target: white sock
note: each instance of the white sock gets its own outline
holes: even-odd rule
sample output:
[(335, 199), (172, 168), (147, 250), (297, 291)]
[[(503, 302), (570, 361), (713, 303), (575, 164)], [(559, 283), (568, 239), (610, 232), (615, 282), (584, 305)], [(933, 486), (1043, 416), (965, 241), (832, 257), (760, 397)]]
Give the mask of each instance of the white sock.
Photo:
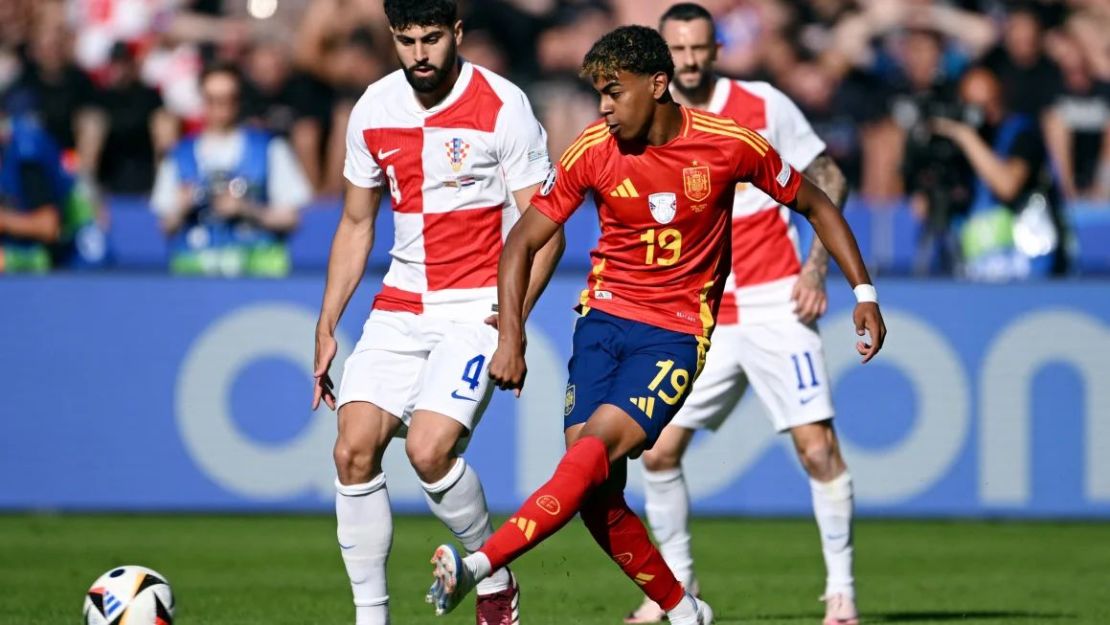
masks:
[[(422, 483), (430, 510), (453, 532), (469, 554), (476, 552), (492, 534), (493, 530), (483, 489), (476, 471), (467, 464), (463, 458), (458, 458), (445, 477), (434, 483)], [(510, 579), (508, 571), (502, 568), (482, 580), (477, 587), (477, 594), (484, 595), (499, 592), (509, 587)]]
[(826, 484), (810, 479), (814, 511), (821, 538), (823, 553), (827, 571), (826, 595), (842, 593), (854, 597), (854, 581), (852, 571), (853, 548), (852, 537), (853, 493), (850, 474), (846, 471)]
[(698, 607), (695, 599), (688, 591), (683, 599), (672, 609), (667, 612), (667, 619), (671, 625), (699, 625), (698, 620)]
[(350, 579), (356, 612), (356, 625), (389, 625), (389, 617), (386, 566), (392, 542), (393, 524), (384, 472), (365, 484), (344, 485), (336, 481), (336, 502), (337, 536), (344, 562)]
[(681, 467), (657, 472), (644, 470), (645, 510), (649, 525), (665, 561), (678, 580), (691, 592), (696, 592), (696, 581), (693, 570), (693, 560), (691, 550), (691, 536), (688, 523), (690, 505), (688, 492)]
[(492, 566), (487, 556), (483, 553), (479, 552), (475, 552), (463, 558), (463, 564), (473, 575), (475, 579), (482, 580), (486, 579), (491, 573)]

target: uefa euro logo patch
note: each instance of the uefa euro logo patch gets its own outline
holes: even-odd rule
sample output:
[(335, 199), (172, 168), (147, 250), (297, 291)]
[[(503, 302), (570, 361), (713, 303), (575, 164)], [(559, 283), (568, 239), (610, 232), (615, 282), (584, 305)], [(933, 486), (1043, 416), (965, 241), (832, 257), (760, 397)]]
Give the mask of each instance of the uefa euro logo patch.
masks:
[(466, 159), (469, 153), (470, 145), (457, 136), (444, 144), (447, 149), (447, 154), (453, 171), (457, 173), (461, 170)]

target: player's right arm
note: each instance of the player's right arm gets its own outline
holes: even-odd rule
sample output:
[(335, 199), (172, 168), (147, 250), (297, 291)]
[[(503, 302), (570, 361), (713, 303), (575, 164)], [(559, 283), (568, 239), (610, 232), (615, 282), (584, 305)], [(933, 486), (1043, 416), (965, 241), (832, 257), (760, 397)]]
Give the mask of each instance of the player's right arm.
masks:
[(337, 351), (334, 335), (338, 323), (365, 270), (367, 259), (372, 248), (375, 222), (382, 196), (383, 174), (370, 152), (362, 132), (360, 111), (366, 100), (362, 98), (349, 118), (346, 139), (347, 152), (344, 167), (346, 187), (342, 214), (333, 239), (329, 257), (327, 277), (321, 309), (316, 331), (315, 348), (313, 410), (317, 408), (322, 400), (334, 411), (336, 402), (332, 383), (328, 371)]
[(374, 237), (374, 225), (382, 195), (382, 187), (362, 188), (347, 181), (343, 211), (334, 236), (329, 257), (327, 276), (322, 305), (316, 330), (313, 410), (317, 408), (322, 399), (334, 411), (335, 401), (333, 386), (328, 371), (337, 351), (337, 346), (334, 334), (338, 323), (365, 270), (367, 259), (371, 251)]
[[(532, 199), (532, 203), (511, 230), (503, 246), (498, 272), (499, 342), (489, 367), (490, 379), (502, 390), (515, 389), (518, 397), (526, 374), (523, 321), (525, 314), (526, 298), (536, 256), (562, 230), (562, 226), (581, 204), (590, 186), (587, 159), (581, 158), (585, 139), (581, 137), (567, 151)], [(540, 293), (533, 293), (537, 299)]]
[(504, 244), (498, 272), (499, 332), (498, 346), (491, 360), (489, 371), (492, 380), (501, 389), (515, 389), (518, 397), (526, 372), (523, 323), (526, 295), (528, 291), (536, 255), (561, 231), (562, 225), (531, 206), (513, 227)]

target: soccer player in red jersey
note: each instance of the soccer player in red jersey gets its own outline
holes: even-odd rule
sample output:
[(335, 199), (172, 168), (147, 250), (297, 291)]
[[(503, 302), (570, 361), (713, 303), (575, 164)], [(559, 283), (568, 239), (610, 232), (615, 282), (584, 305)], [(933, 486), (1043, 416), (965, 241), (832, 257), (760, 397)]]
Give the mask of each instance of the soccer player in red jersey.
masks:
[(582, 69), (599, 93), (602, 121), (588, 127), (566, 153), (507, 238), (499, 266), (499, 343), (490, 365), (490, 377), (500, 388), (520, 390), (526, 373), (522, 320), (530, 267), (536, 255), (592, 190), (597, 200), (602, 231), (587, 288), (581, 298), (566, 398), (564, 425), (568, 449), (553, 475), (479, 550), (463, 559), (453, 545), (440, 545), (432, 558), (436, 580), (432, 596), (438, 614), (450, 611), (483, 577), (514, 560), (562, 527), (578, 512), (598, 544), (645, 593), (663, 608), (673, 625), (703, 625), (713, 621), (710, 607), (686, 592), (651, 542), (644, 525), (628, 507), (623, 496), (626, 459), (648, 450), (681, 406), (704, 361), (730, 262), (730, 223), (736, 183), (749, 182), (779, 202), (806, 216), (853, 286), (860, 301), (854, 314), (857, 333), (871, 338), (856, 345), (865, 363), (879, 351), (886, 333), (873, 287), (850, 229), (832, 200), (783, 161), (762, 137), (728, 119), (679, 107), (668, 91), (675, 70), (667, 44), (654, 29), (629, 25), (605, 35), (587, 53)]
[[(718, 314), (712, 349), (695, 389), (653, 447), (642, 456), (644, 501), (647, 522), (669, 567), (686, 587), (698, 594), (689, 524), (690, 498), (682, 460), (697, 430), (715, 431), (730, 416), (749, 387), (755, 391), (776, 431), (790, 434), (797, 454), (809, 478), (813, 509), (826, 568), (824, 625), (858, 625), (853, 574), (853, 485), (833, 423), (835, 413), (822, 340), (816, 322), (826, 307), (825, 278), (830, 257), (819, 241), (815, 241), (803, 263), (789, 209), (750, 185), (736, 191), (731, 220), (733, 263)], [(718, 47), (712, 13), (696, 3), (683, 2), (670, 7), (660, 19), (659, 32), (669, 44), (677, 68), (671, 91), (678, 103), (729, 118), (767, 138), (786, 161), (803, 173), (841, 207), (847, 196), (846, 180), (799, 108), (784, 94), (766, 82), (744, 81), (717, 76), (714, 70)], [(666, 616), (656, 603), (646, 600), (623, 620), (630, 624), (660, 623)]]

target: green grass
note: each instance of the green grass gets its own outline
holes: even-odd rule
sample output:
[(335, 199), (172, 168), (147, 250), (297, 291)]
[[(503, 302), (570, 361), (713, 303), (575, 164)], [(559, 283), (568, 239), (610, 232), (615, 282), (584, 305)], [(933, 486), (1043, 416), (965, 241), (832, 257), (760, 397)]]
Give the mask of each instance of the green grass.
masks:
[[(327, 517), (157, 516), (0, 516), (0, 625), (72, 624), (79, 622), (83, 592), (100, 573), (119, 563), (138, 563), (157, 569), (169, 578), (178, 597), (177, 623), (185, 625), (344, 625), (352, 622), (349, 591), (335, 542), (333, 520)], [(1110, 616), (1110, 524), (861, 521), (857, 527), (857, 584), (865, 623), (966, 623), (970, 625), (1109, 624)], [(705, 597), (715, 606), (720, 623), (819, 624), (823, 575), (815, 530), (810, 521), (709, 519), (695, 522), (695, 552)], [(578, 521), (520, 561), (515, 568), (522, 582), (524, 625), (620, 624), (619, 617), (639, 602), (638, 590), (598, 551)], [(400, 625), (473, 623), (473, 613), (465, 609), (444, 619), (435, 619), (421, 599), (430, 579), (429, 555), (448, 533), (431, 518), (403, 517), (396, 521), (395, 545), (390, 565), (393, 623)]]

